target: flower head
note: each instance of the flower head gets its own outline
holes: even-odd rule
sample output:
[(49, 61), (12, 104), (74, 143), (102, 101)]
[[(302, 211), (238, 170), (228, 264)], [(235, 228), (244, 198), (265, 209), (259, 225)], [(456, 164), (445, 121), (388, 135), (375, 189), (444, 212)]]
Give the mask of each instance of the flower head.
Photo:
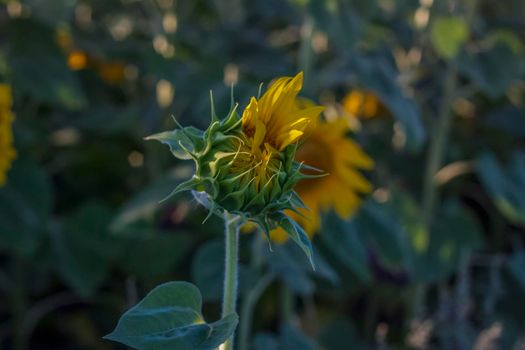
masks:
[(301, 104), (297, 97), (302, 85), (302, 72), (294, 77), (285, 77), (277, 79), (268, 89), (260, 99), (253, 97), (240, 117), (237, 112), (237, 105), (233, 104), (228, 116), (222, 120), (218, 119), (212, 107), (212, 121), (207, 130), (201, 131), (192, 127), (186, 127), (150, 136), (149, 139), (156, 139), (170, 146), (172, 153), (179, 159), (194, 159), (196, 167), (194, 176), (176, 188), (173, 193), (189, 190), (193, 191), (195, 198), (212, 212), (221, 215), (225, 211), (243, 216), (246, 219), (258, 224), (268, 233), (273, 228), (280, 226), (311, 256), (308, 238), (302, 228), (282, 211), (286, 209), (297, 210), (305, 205), (293, 190), (298, 181), (320, 175), (303, 173), (304, 166), (294, 161), (295, 153), (299, 142), (303, 137), (309, 126), (316, 121), (324, 107)]
[(8, 84), (0, 83), (0, 186), (4, 185), (7, 177), (6, 175), (11, 166), (12, 161), (16, 158), (16, 151), (13, 145), (12, 123), (14, 119), (14, 116), (11, 110), (12, 106), (12, 95), (11, 88)]
[[(338, 216), (347, 219), (359, 208), (361, 201), (360, 194), (370, 193), (372, 186), (360, 172), (361, 169), (370, 170), (374, 165), (374, 161), (352, 140), (345, 136), (349, 130), (348, 123), (343, 117), (331, 121), (320, 121), (316, 124), (309, 137), (298, 149), (296, 155), (296, 161), (305, 163), (326, 172), (328, 176), (312, 179), (303, 179), (296, 185), (295, 189), (308, 208), (297, 209), (299, 213), (293, 212), (287, 213), (302, 226), (310, 237), (320, 228), (322, 212), (334, 209)], [(278, 227), (271, 232), (272, 239), (279, 242), (287, 239), (287, 235)]]

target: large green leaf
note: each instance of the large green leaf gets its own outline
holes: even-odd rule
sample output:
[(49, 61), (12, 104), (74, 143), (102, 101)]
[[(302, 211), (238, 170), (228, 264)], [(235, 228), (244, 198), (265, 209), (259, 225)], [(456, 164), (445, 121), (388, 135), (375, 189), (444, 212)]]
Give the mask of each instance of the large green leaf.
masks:
[(114, 331), (104, 338), (115, 341), (140, 350), (164, 350), (168, 349), (187, 350), (209, 350), (214, 349), (224, 342), (233, 334), (238, 322), (237, 314), (231, 314), (214, 323), (206, 323), (201, 313), (202, 300), (199, 290), (192, 284), (185, 282), (168, 282), (155, 288), (135, 306), (123, 314)]

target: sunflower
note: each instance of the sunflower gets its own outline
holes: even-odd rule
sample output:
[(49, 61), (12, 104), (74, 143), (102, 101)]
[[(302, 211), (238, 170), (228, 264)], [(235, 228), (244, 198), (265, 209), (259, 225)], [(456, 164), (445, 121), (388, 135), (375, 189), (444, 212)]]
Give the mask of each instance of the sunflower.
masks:
[(11, 110), (12, 106), (12, 96), (11, 87), (7, 84), (0, 83), (0, 186), (4, 185), (7, 177), (6, 175), (11, 166), (12, 161), (16, 158), (16, 151), (13, 146), (13, 142), (12, 123), (14, 119), (14, 116)]
[(226, 117), (220, 121), (212, 108), (212, 119), (209, 127), (203, 131), (190, 127), (182, 127), (150, 136), (146, 139), (155, 139), (168, 145), (174, 156), (180, 159), (192, 159), (195, 163), (195, 175), (175, 188), (171, 195), (184, 191), (191, 190), (195, 198), (213, 213), (229, 212), (240, 215), (268, 231), (282, 222), (295, 234), (302, 229), (281, 211), (301, 206), (301, 201), (293, 190), (299, 180), (309, 177), (302, 173), (302, 165), (294, 161), (298, 143), (318, 118), (324, 107), (313, 104), (304, 105), (298, 95), (302, 87), (303, 74), (299, 73), (294, 77), (283, 77), (276, 80), (267, 90), (261, 98), (252, 98), (243, 113), (239, 115), (235, 103)]
[[(321, 178), (301, 180), (294, 188), (308, 208), (299, 210), (301, 215), (288, 210), (287, 214), (299, 223), (311, 237), (320, 228), (322, 212), (334, 209), (337, 215), (344, 219), (348, 218), (359, 208), (361, 201), (360, 194), (365, 194), (371, 192), (372, 186), (360, 172), (361, 169), (368, 170), (373, 168), (374, 162), (355, 142), (347, 137), (349, 127), (345, 118), (341, 117), (332, 121), (319, 120), (314, 126), (310, 135), (297, 151), (295, 160), (324, 171), (328, 175)], [(287, 235), (280, 227), (270, 233), (272, 240), (281, 242), (287, 239)]]

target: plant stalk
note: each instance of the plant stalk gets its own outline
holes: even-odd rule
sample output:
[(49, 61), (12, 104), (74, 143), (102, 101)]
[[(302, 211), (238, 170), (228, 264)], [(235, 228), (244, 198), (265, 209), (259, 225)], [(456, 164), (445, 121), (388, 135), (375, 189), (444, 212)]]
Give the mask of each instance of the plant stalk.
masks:
[[(222, 318), (236, 312), (237, 289), (238, 283), (238, 262), (239, 230), (242, 221), (240, 216), (234, 215), (226, 212), (224, 213), (225, 227), (225, 269), (222, 312)], [(232, 350), (233, 348), (235, 334), (231, 334), (233, 335), (221, 346), (220, 350)]]
[(437, 191), (435, 180), (435, 175), (439, 170), (442, 165), (445, 148), (448, 140), (452, 118), (452, 113), (450, 113), (450, 106), (454, 97), (456, 92), (457, 74), (457, 69), (455, 63), (451, 62), (448, 64), (446, 73), (443, 98), (440, 105), (437, 121), (434, 129), (435, 131), (434, 137), (432, 138), (427, 159), (423, 188), (423, 216), (428, 228), (431, 225), (434, 212), (434, 208), (436, 203)]
[(250, 329), (252, 324), (254, 310), (257, 303), (262, 294), (271, 283), (274, 279), (273, 273), (266, 273), (258, 282), (249, 292), (243, 299), (241, 306), (240, 324), (239, 335), (239, 350), (249, 350)]
[[(449, 136), (452, 119), (452, 115), (450, 107), (456, 94), (457, 74), (457, 68), (454, 62), (448, 62), (446, 67), (445, 80), (443, 91), (443, 97), (439, 107), (436, 125), (432, 128), (435, 132), (430, 144), (425, 171), (423, 187), (422, 203), (423, 219), (431, 235), (431, 226), (433, 221), (437, 195), (437, 187), (435, 181), (435, 175), (439, 170), (443, 163), (443, 159)], [(415, 296), (413, 305), (415, 317), (421, 317), (425, 314), (424, 310), (424, 306), (426, 295), (426, 286), (423, 284), (417, 284), (415, 292)]]

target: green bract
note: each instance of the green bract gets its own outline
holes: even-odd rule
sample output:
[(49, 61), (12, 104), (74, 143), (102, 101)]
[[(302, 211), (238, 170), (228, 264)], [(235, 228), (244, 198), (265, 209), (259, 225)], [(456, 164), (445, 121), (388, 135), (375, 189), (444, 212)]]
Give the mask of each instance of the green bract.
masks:
[[(305, 252), (312, 261), (311, 245), (307, 235), (299, 225), (282, 211), (287, 209), (294, 210), (305, 206), (293, 189), (299, 180), (316, 176), (303, 174), (300, 170), (308, 166), (293, 161), (298, 144), (291, 144), (282, 151), (273, 150), (272, 155), (263, 166), (250, 151), (251, 140), (243, 130), (241, 117), (237, 112), (237, 105), (233, 105), (226, 118), (219, 120), (212, 108), (212, 119), (209, 127), (204, 131), (191, 127), (183, 127), (149, 136), (146, 140), (157, 140), (169, 146), (172, 153), (178, 159), (193, 159), (195, 166), (195, 174), (188, 180), (176, 187), (168, 197), (184, 191), (191, 191), (197, 201), (206, 207), (210, 212), (222, 216), (225, 211), (242, 217), (257, 224), (267, 233), (278, 226), (282, 227)], [(265, 175), (260, 177), (261, 166)]]

